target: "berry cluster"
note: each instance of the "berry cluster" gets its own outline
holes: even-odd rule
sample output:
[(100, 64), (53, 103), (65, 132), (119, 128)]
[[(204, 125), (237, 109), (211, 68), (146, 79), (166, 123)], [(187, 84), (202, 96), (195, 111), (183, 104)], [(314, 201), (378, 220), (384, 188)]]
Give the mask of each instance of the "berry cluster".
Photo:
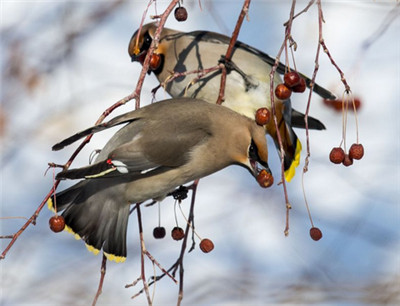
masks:
[(342, 164), (347, 167), (353, 164), (353, 159), (359, 160), (363, 157), (364, 153), (364, 149), (362, 145), (363, 144), (358, 144), (354, 143), (350, 148), (348, 153), (346, 154), (344, 150), (340, 147), (334, 147), (331, 151), (329, 157), (331, 162), (337, 164)]
[[(354, 112), (354, 108), (357, 112), (360, 109), (362, 104), (360, 98), (354, 97), (354, 101), (342, 100), (339, 99), (335, 100), (324, 99), (323, 101), (326, 106), (338, 112), (342, 112), (343, 109), (347, 109)], [(353, 108), (352, 106), (351, 104), (353, 104)]]
[[(200, 246), (199, 244), (201, 250), (205, 253), (209, 253), (210, 252), (214, 249), (214, 245), (212, 241), (207, 238), (203, 238), (205, 239), (201, 239)], [(185, 232), (184, 231), (181, 227), (176, 226), (172, 229), (171, 234), (171, 238), (177, 241), (178, 241), (182, 240), (185, 236)], [(165, 237), (166, 233), (166, 231), (164, 227), (160, 226), (154, 228), (153, 233), (154, 238), (159, 239), (161, 239)]]
[(301, 93), (305, 91), (306, 87), (306, 83), (304, 79), (295, 71), (291, 71), (284, 74), (284, 83), (278, 84), (276, 88), (275, 89), (275, 93), (276, 97), (282, 100), (284, 100), (289, 99), (292, 93), (292, 92), (296, 92)]
[[(257, 181), (261, 187), (266, 188), (271, 187), (274, 181), (272, 174), (267, 171), (263, 168), (258, 174), (256, 178)], [(262, 107), (264, 108), (260, 108), (256, 111), (255, 118), (256, 123), (261, 126), (268, 124), (271, 118), (271, 114), (268, 108)]]

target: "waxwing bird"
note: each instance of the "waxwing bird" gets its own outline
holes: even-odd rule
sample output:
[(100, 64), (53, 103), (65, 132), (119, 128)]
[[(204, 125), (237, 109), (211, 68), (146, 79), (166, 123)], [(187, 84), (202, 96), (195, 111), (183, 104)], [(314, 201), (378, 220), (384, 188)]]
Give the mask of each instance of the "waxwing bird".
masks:
[[(219, 92), (221, 71), (218, 70), (206, 75), (195, 83), (190, 83), (198, 74), (181, 76), (169, 82), (166, 82), (174, 72), (185, 72), (210, 68), (216, 66), (223, 58), (226, 53), (229, 44), (230, 38), (221, 34), (204, 31), (197, 31), (186, 33), (170, 29), (164, 28), (154, 54), (158, 55), (151, 69), (168, 93), (175, 98), (184, 96), (202, 99), (212, 103), (216, 103)], [(228, 72), (223, 105), (254, 120), (256, 110), (262, 107), (266, 107), (271, 110), (270, 93), (270, 79), (269, 75), (275, 59), (256, 49), (237, 41), (231, 62), (225, 62)], [(304, 114), (292, 109), (290, 99), (282, 101), (276, 98), (275, 102), (277, 119), (285, 153), (284, 164), (286, 181), (289, 181), (295, 175), (295, 167), (299, 164), (301, 145), (292, 128), (296, 127), (305, 128)], [(128, 51), (132, 61), (138, 61), (142, 63), (151, 44), (157, 27), (154, 22), (143, 26), (140, 32), (136, 31), (130, 41)], [(265, 126), (267, 133), (273, 138), (279, 152), (278, 136), (273, 120)], [(336, 98), (332, 93), (316, 84), (314, 84), (313, 90), (327, 100)], [(309, 128), (320, 130), (325, 129), (324, 125), (316, 119), (308, 117)], [(278, 73), (274, 76), (274, 86), (283, 83)], [(279, 64), (277, 71), (282, 74), (286, 72), (284, 64)], [(311, 80), (301, 74), (309, 87)]]
[(116, 117), (107, 122), (87, 129), (68, 138), (53, 146), (53, 150), (59, 150), (85, 136), (122, 124), (126, 124), (107, 142), (94, 163), (85, 167), (58, 172), (57, 179), (84, 179), (71, 187), (52, 196), (48, 205), (62, 212), (68, 230), (86, 242), (88, 249), (96, 253), (102, 248), (107, 258), (118, 262), (126, 259), (126, 235), (130, 204), (137, 203), (152, 199), (160, 200), (176, 188), (184, 184), (209, 175), (230, 165), (235, 164), (244, 166), (256, 177), (258, 161), (269, 173), (268, 162), (268, 150), (264, 130), (252, 120), (225, 107), (190, 98), (181, 98), (162, 101)]

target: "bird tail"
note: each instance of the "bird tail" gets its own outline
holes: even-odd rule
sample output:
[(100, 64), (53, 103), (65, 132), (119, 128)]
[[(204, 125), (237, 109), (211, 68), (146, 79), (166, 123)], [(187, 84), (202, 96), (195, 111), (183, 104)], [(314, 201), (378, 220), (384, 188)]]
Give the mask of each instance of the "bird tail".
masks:
[[(305, 120), (304, 122), (305, 115), (291, 108), (289, 100), (276, 106), (282, 110), (276, 112), (279, 130), (282, 142), (283, 149), (285, 153), (284, 156), (284, 172), (286, 181), (290, 181), (295, 174), (295, 170), (300, 162), (300, 155), (302, 148), (302, 146), (293, 129), (293, 127), (300, 128), (305, 128)], [(275, 145), (280, 153), (280, 147), (274, 121), (271, 120), (268, 126), (266, 127), (268, 132), (274, 140)], [(308, 119), (308, 129), (323, 130), (325, 129), (324, 124), (317, 119), (309, 116)]]
[(126, 248), (126, 237), (130, 205), (121, 201), (123, 192), (121, 184), (114, 186), (110, 186), (110, 181), (106, 179), (97, 179), (95, 180), (84, 180), (69, 188), (52, 196), (48, 201), (48, 207), (52, 210), (62, 211), (66, 226), (65, 230), (73, 234), (76, 239), (81, 239), (85, 242), (88, 250), (97, 255), (102, 248), (105, 255), (110, 260), (117, 262), (121, 262), (125, 261), (127, 253)]
[[(284, 151), (284, 170), (285, 178), (288, 182), (292, 179), (295, 174), (295, 168), (299, 165), (300, 161), (300, 154), (302, 147), (300, 142), (291, 126), (290, 126), (284, 121), (282, 117), (278, 122), (279, 131), (282, 142), (282, 146)], [(273, 122), (271, 119), (270, 126), (267, 131), (273, 139), (278, 152), (281, 152), (277, 133)]]
[[(305, 129), (306, 128), (305, 123), (305, 114), (302, 113), (296, 110), (292, 109), (291, 116), (291, 126), (295, 128), (301, 128)], [(317, 119), (310, 116), (308, 116), (308, 127), (309, 129), (318, 130), (325, 130), (326, 128), (324, 124), (320, 121)]]
[[(296, 135), (292, 127), (291, 122), (291, 113), (290, 104), (286, 104), (282, 103), (277, 105), (277, 107), (282, 109), (276, 111), (279, 132), (282, 143), (284, 154), (284, 174), (286, 181), (290, 181), (294, 177), (295, 173), (295, 168), (299, 165), (300, 161), (300, 153), (302, 148), (301, 144)], [(278, 152), (281, 152), (281, 148), (279, 142), (274, 120), (271, 120), (266, 127), (268, 133), (273, 139)]]

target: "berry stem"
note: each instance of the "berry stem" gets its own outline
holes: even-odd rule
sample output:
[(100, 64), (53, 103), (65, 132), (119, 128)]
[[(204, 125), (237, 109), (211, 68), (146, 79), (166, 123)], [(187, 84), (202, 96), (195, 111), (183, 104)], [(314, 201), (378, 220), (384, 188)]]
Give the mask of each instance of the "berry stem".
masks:
[(55, 167), (51, 167), (53, 168), (52, 174), (53, 184), (52, 192), (54, 195), (53, 207), (54, 207), (55, 214), (57, 217), (57, 206), (55, 192), (56, 188), (57, 184), (56, 186), (55, 171)]
[(276, 56), (275, 63), (272, 67), (269, 75), (270, 79), (270, 99), (272, 115), (274, 121), (274, 125), (277, 132), (277, 137), (279, 145), (280, 152), (281, 166), (281, 181), (283, 188), (286, 206), (286, 225), (284, 231), (285, 236), (288, 236), (289, 232), (289, 212), (291, 208), (288, 195), (286, 182), (284, 172), (285, 172), (284, 165), (284, 160), (285, 152), (283, 147), (282, 138), (279, 129), (278, 122), (276, 114), (276, 110), (274, 90), (274, 76), (278, 67), (280, 58), (285, 47), (288, 39), (290, 37), (291, 27), (292, 25), (296, 0), (292, 0), (292, 3), (290, 13), (289, 20), (285, 26), (285, 37), (283, 42)]
[(347, 124), (348, 106), (348, 92), (345, 90), (342, 96), (342, 141), (344, 150), (346, 153), (346, 144)]
[(182, 209), (181, 205), (177, 206), (179, 207), (181, 213), (187, 224), (192, 230), (196, 236), (197, 236), (200, 241), (201, 239), (201, 238), (195, 230), (191, 223), (189, 221), (186, 217), (185, 214)]
[(178, 227), (178, 223), (176, 210), (177, 202), (179, 200), (175, 200), (174, 205), (174, 215), (176, 227), (177, 225)]
[(352, 100), (353, 107), (355, 120), (356, 130), (356, 143), (359, 144), (359, 133), (358, 120), (357, 111), (355, 103), (354, 97), (353, 95), (351, 96)]
[(161, 227), (161, 215), (160, 202), (157, 202), (158, 206), (158, 226)]
[(307, 199), (305, 189), (304, 179), (305, 173), (303, 170), (302, 175), (302, 188), (304, 200), (308, 215), (311, 225), (311, 227), (315, 227), (314, 226), (312, 218), (311, 213)]

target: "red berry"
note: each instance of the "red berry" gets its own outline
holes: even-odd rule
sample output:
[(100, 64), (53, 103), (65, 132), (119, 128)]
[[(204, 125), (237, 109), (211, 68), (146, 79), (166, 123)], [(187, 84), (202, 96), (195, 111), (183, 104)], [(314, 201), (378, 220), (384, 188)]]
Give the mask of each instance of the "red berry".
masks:
[(342, 110), (342, 100), (334, 100), (324, 99), (323, 101), (326, 106), (331, 108), (338, 112), (341, 112)]
[[(354, 98), (354, 105), (357, 111), (361, 106), (361, 100), (358, 98)], [(349, 107), (352, 109), (353, 111), (353, 107)]]
[(288, 88), (285, 84), (281, 83), (282, 84), (278, 84), (275, 90), (275, 93), (276, 97), (282, 100), (284, 100), (288, 99), (291, 95), (292, 92), (290, 88)]
[(351, 159), (355, 159), (358, 160), (362, 158), (364, 154), (364, 149), (362, 145), (363, 144), (352, 144), (349, 151), (349, 156)]
[(300, 81), (299, 84), (296, 85), (291, 88), (293, 92), (300, 93), (304, 92), (306, 89), (306, 83), (304, 79), (300, 77)]
[(165, 237), (166, 233), (166, 231), (164, 227), (155, 227), (153, 230), (153, 237), (157, 239), (161, 239)]
[(342, 163), (345, 157), (345, 153), (343, 149), (339, 147), (334, 147), (331, 151), (329, 157), (331, 162), (337, 164), (338, 164)]
[(160, 67), (161, 61), (161, 56), (159, 54), (153, 53), (151, 58), (150, 61), (149, 66), (150, 70), (156, 70)]
[(184, 7), (180, 6), (175, 9), (174, 14), (177, 21), (182, 22), (186, 20), (188, 16), (187, 10)]
[(268, 123), (271, 117), (270, 111), (266, 108), (264, 107), (258, 109), (255, 116), (255, 120), (258, 125), (264, 125)]
[[(329, 107), (330, 107), (339, 112), (341, 112), (343, 107), (346, 109), (346, 108), (350, 111), (354, 111), (354, 108), (351, 100), (334, 100), (324, 99), (324, 104)], [(357, 111), (361, 106), (361, 100), (358, 98), (354, 98), (354, 105)], [(343, 104), (344, 102), (344, 106)]]
[(178, 241), (184, 238), (184, 230), (182, 228), (178, 227), (174, 227), (172, 231), (171, 230), (171, 235), (173, 239)]
[(322, 234), (321, 230), (320, 229), (316, 227), (312, 227), (310, 230), (310, 235), (313, 240), (317, 241), (321, 239), (323, 235)]
[(292, 88), (300, 83), (300, 79), (301, 79), (300, 75), (295, 71), (293, 71), (285, 73), (284, 78), (284, 83), (287, 87)]
[(202, 239), (200, 243), (200, 248), (204, 253), (208, 253), (212, 251), (214, 249), (214, 245), (212, 241), (210, 239), (204, 238), (206, 239)]
[(354, 159), (350, 158), (351, 157), (347, 154), (346, 153), (344, 159), (342, 163), (343, 163), (343, 165), (347, 167), (352, 165), (353, 164), (353, 160)]
[(264, 169), (262, 169), (258, 174), (256, 179), (260, 186), (264, 188), (267, 188), (273, 185), (274, 180), (272, 174), (267, 171)]
[(60, 215), (58, 215), (51, 217), (49, 220), (50, 229), (54, 232), (60, 232), (64, 230), (65, 226), (65, 222), (64, 217)]

